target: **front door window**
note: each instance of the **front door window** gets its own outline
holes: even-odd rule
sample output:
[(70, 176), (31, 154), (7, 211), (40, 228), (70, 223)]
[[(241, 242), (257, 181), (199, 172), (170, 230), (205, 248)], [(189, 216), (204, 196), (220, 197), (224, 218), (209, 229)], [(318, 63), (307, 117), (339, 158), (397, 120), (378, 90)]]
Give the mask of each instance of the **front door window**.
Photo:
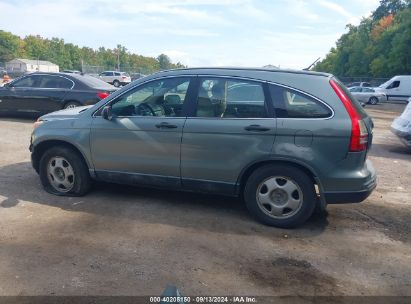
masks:
[(143, 85), (134, 90), (127, 92), (121, 96), (112, 103), (112, 112), (117, 116), (145, 116), (168, 117), (182, 117), (183, 105), (185, 101), (189, 84), (189, 78), (168, 78), (160, 80), (154, 81)]

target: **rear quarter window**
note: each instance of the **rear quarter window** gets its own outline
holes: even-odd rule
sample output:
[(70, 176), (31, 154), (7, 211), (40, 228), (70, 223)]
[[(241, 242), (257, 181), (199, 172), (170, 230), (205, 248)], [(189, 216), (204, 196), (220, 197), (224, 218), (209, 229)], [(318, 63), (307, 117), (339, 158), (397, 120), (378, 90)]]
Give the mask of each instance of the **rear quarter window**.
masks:
[(332, 116), (332, 110), (326, 105), (320, 101), (310, 96), (295, 90), (274, 85), (270, 85), (270, 91), (271, 97), (273, 101), (275, 112), (277, 118), (328, 118)]

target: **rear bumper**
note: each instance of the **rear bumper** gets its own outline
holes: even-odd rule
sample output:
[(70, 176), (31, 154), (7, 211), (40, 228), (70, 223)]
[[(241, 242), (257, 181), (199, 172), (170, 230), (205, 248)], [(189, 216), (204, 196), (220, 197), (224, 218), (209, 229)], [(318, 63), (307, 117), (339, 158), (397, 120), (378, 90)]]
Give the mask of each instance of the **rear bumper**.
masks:
[(401, 141), (403, 144), (409, 147), (411, 147), (411, 133), (402, 131), (397, 129), (393, 127), (391, 127), (391, 129), (392, 133), (396, 135)]
[(366, 161), (366, 170), (368, 173), (365, 177), (361, 177), (358, 181), (361, 185), (360, 190), (348, 191), (332, 191), (326, 192), (328, 191), (323, 192), (322, 194), (327, 204), (335, 204), (358, 203), (364, 201), (373, 191), (377, 185), (377, 178), (376, 173), (370, 161)]

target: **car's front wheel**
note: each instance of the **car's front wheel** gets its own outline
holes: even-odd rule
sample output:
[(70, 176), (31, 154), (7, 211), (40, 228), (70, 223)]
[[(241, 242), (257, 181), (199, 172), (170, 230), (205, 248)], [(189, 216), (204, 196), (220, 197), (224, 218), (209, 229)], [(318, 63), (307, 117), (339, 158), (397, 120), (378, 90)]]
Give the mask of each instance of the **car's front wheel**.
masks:
[(317, 197), (312, 179), (303, 171), (295, 167), (283, 165), (269, 165), (260, 168), (253, 172), (248, 179), (244, 189), (244, 197), (248, 210), (261, 222), (267, 225), (283, 228), (291, 228), (296, 227), (304, 223), (312, 214), (315, 208), (317, 201)]
[(376, 105), (378, 102), (378, 98), (374, 96), (373, 98), (372, 96), (369, 100), (369, 103), (372, 105)]
[(72, 109), (77, 107), (81, 105), (80, 103), (74, 101), (70, 101), (72, 102), (69, 102), (64, 105), (64, 109)]
[(118, 80), (114, 80), (113, 83), (113, 84), (115, 87), (119, 87), (120, 86), (120, 82)]
[(72, 149), (58, 146), (48, 149), (43, 155), (40, 160), (39, 175), (44, 189), (51, 194), (65, 196), (81, 196), (87, 193), (91, 186), (91, 182), (87, 167), (81, 155)]

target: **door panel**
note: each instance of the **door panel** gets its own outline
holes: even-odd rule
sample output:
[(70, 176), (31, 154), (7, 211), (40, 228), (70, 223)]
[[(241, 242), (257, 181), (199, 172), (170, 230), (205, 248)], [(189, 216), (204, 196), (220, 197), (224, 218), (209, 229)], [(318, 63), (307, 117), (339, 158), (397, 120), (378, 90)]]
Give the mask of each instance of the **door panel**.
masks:
[(276, 131), (276, 119), (267, 117), (266, 109), (267, 101), (264, 96), (263, 84), (247, 81), (217, 78), (200, 78), (197, 102), (196, 117), (188, 117), (184, 127), (181, 150), (181, 172), (183, 187), (190, 189), (208, 191), (216, 193), (234, 194), (236, 190), (236, 183), (243, 169), (251, 163), (268, 156), (272, 148)]
[(182, 132), (185, 121), (183, 106), (189, 98), (188, 90), (190, 78), (179, 77), (156, 80), (139, 86), (125, 93), (114, 100), (111, 104), (112, 110), (116, 117), (110, 121), (98, 116), (93, 119), (91, 134), (91, 149), (93, 162), (97, 177), (106, 180), (124, 183), (153, 185), (162, 186), (180, 187), (180, 151)]
[(12, 113), (16, 112), (17, 109), (15, 99), (15, 89), (13, 88), (0, 88), (0, 112), (3, 113)]
[[(98, 175), (104, 175), (104, 179), (108, 179), (107, 172), (109, 172), (113, 178), (121, 178), (121, 173), (130, 174), (149, 175), (153, 178), (153, 176), (162, 176), (170, 179), (170, 182), (180, 184), (180, 150), (181, 134), (185, 118), (120, 117), (109, 121), (100, 117), (95, 117), (93, 121), (91, 136), (91, 142), (92, 156), (94, 167)], [(149, 184), (158, 182), (155, 179), (138, 179), (135, 177), (137, 183)], [(158, 127), (162, 123), (167, 123), (175, 128), (170, 128)]]
[[(237, 180), (241, 172), (246, 166), (255, 161), (263, 158), (269, 154), (273, 145), (276, 128), (276, 122), (275, 118), (254, 120), (252, 119), (218, 119), (188, 118), (184, 127), (181, 156), (181, 173), (184, 187), (193, 188), (201, 187), (204, 191), (211, 190), (219, 192), (219, 188), (224, 192), (228, 191), (234, 193)], [(247, 131), (246, 127), (257, 125), (267, 129), (267, 131)], [(213, 181), (215, 185), (213, 187), (210, 181)]]
[(67, 90), (61, 89), (49, 89), (35, 88), (33, 89), (20, 89), (16, 90), (16, 98), (18, 102), (21, 106), (20, 110), (26, 112), (31, 112), (36, 113), (43, 114), (59, 110), (61, 109), (63, 105), (62, 101), (67, 93)]

